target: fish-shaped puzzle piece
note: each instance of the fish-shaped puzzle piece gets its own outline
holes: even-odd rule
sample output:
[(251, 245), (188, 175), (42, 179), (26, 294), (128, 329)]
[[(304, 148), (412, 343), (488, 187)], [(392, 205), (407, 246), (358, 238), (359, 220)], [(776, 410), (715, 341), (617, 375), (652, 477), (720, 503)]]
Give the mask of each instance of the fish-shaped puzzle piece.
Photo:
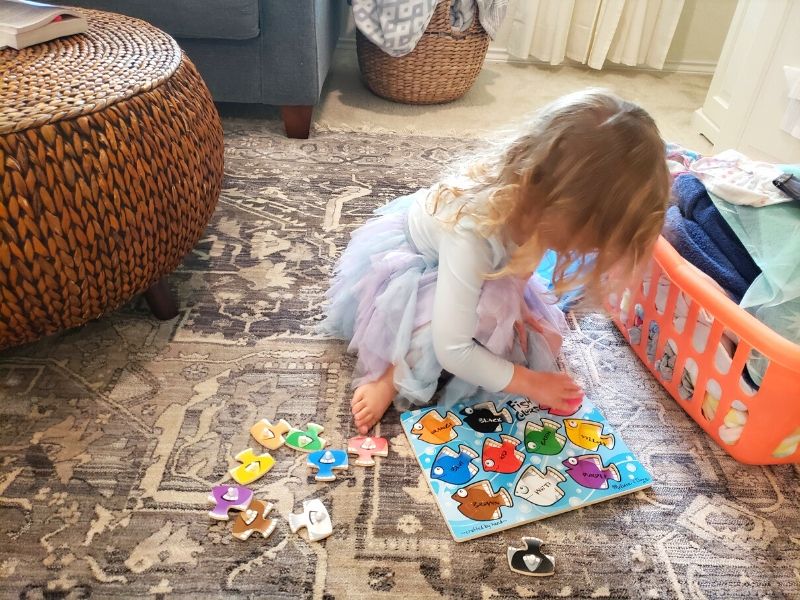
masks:
[(288, 422), (282, 419), (274, 424), (267, 419), (262, 419), (251, 427), (250, 433), (255, 440), (261, 445), (270, 450), (275, 450), (284, 445), (285, 441), (284, 434), (288, 433), (292, 428)]
[(286, 437), (285, 445), (296, 450), (304, 452), (312, 452), (323, 449), (328, 442), (319, 435), (324, 431), (324, 427), (315, 423), (308, 423), (305, 430), (301, 430), (296, 428), (292, 428)]
[(564, 424), (567, 436), (572, 443), (587, 450), (596, 451), (602, 445), (609, 449), (613, 449), (614, 445), (614, 434), (602, 434), (603, 424), (592, 421), (581, 419), (565, 419)]
[(539, 538), (525, 537), (521, 540), (525, 544), (525, 548), (517, 548), (510, 546), (507, 549), (507, 556), (509, 567), (514, 572), (525, 575), (534, 576), (546, 576), (553, 575), (555, 570), (555, 562), (553, 557), (543, 553), (541, 549), (542, 542)]
[(540, 425), (529, 420), (526, 424), (524, 436), (525, 440), (525, 447), (528, 452), (544, 455), (555, 455), (560, 453), (566, 442), (566, 437), (556, 432), (561, 428), (561, 424), (550, 419), (542, 418)]
[(442, 447), (436, 457), (431, 467), (430, 475), (431, 479), (437, 479), (449, 484), (458, 485), (466, 483), (470, 480), (478, 473), (479, 469), (472, 461), (479, 457), (478, 452), (463, 444), (458, 446), (458, 452), (447, 446)]
[(375, 466), (374, 456), (379, 456), (384, 457), (388, 455), (388, 441), (384, 438), (380, 437), (360, 436), (352, 437), (348, 442), (348, 454), (358, 454), (357, 458), (353, 461), (356, 466)]
[(457, 426), (462, 425), (462, 421), (453, 413), (448, 411), (443, 418), (437, 410), (431, 410), (423, 415), (412, 427), (411, 432), (418, 436), (419, 440), (428, 443), (436, 445), (444, 444), (455, 439), (458, 435), (454, 429)]
[(515, 449), (521, 444), (520, 440), (512, 436), (506, 435), (500, 435), (500, 441), (489, 438), (485, 439), (482, 452), (482, 459), (483, 469), (488, 472), (495, 472), (507, 474), (516, 472), (522, 465), (525, 459), (525, 454)]
[(566, 477), (556, 469), (548, 465), (544, 473), (534, 466), (529, 466), (523, 473), (516, 484), (514, 494), (538, 506), (550, 506), (562, 499), (565, 493), (558, 485), (566, 481)]
[(232, 535), (240, 540), (246, 540), (255, 532), (259, 532), (265, 538), (269, 536), (274, 530), (276, 526), (276, 521), (267, 516), (273, 507), (271, 503), (265, 503), (257, 499), (253, 499), (248, 508), (241, 512), (239, 512), (232, 529)]
[(513, 418), (508, 408), (504, 408), (498, 411), (494, 402), (488, 401), (463, 408), (460, 412), (469, 427), (478, 432), (485, 433), (493, 433), (502, 431), (503, 423), (512, 424)]
[(229, 520), (228, 510), (233, 510), (242, 511), (247, 509), (253, 499), (254, 494), (250, 489), (241, 486), (219, 485), (213, 487), (211, 492), (208, 497), (209, 502), (215, 504), (214, 508), (208, 513), (211, 518), (216, 520), (225, 521)]
[(318, 541), (331, 535), (333, 530), (329, 513), (320, 499), (314, 499), (312, 500), (303, 502), (303, 513), (289, 514), (289, 523), (290, 529), (294, 534), (301, 528), (306, 527), (310, 541)]
[(317, 469), (315, 476), (315, 481), (332, 481), (336, 479), (335, 471), (348, 469), (348, 453), (342, 450), (320, 450), (309, 454), (307, 462), (308, 467)]
[(275, 459), (268, 453), (256, 455), (251, 447), (236, 454), (235, 459), (242, 463), (228, 472), (236, 482), (243, 485), (247, 485), (257, 480), (269, 471), (275, 463)]
[(592, 489), (608, 489), (608, 481), (620, 481), (621, 477), (618, 469), (615, 464), (611, 464), (607, 467), (603, 465), (602, 458), (596, 454), (592, 454), (568, 458), (561, 463), (567, 468), (567, 473), (581, 486)]
[(582, 405), (582, 402), (578, 402), (565, 409), (547, 408), (549, 407), (541, 407), (542, 410), (546, 410), (550, 415), (559, 416), (565, 417), (574, 415), (579, 410)]
[(496, 493), (493, 489), (491, 483), (487, 480), (481, 480), (457, 491), (451, 498), (458, 503), (458, 510), (469, 519), (480, 521), (496, 520), (502, 517), (502, 507), (513, 507), (513, 500), (508, 492), (502, 487)]

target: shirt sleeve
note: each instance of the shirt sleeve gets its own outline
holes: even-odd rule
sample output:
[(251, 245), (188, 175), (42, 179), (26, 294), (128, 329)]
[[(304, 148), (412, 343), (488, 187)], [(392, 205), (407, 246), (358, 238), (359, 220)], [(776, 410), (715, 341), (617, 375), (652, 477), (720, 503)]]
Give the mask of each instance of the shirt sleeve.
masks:
[(477, 343), (473, 338), (478, 320), (477, 309), (485, 274), (493, 270), (491, 249), (487, 241), (469, 232), (451, 231), (443, 235), (439, 244), (439, 265), (432, 320), (432, 331), (435, 354), (441, 366), (454, 375), (474, 385), (478, 385), (491, 392), (498, 392), (506, 388), (512, 379), (514, 367), (512, 363), (494, 354)]

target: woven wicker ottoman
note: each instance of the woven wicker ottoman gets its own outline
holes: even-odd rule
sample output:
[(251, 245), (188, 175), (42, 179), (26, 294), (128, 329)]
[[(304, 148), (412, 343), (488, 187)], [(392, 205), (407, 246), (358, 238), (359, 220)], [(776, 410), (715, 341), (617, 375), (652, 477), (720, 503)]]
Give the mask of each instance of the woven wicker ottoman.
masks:
[(144, 292), (153, 312), (160, 318), (171, 318), (178, 311), (161, 278), (173, 271), (197, 241), (212, 215), (218, 198), (223, 167), (223, 142), (220, 121), (205, 84), (172, 37), (141, 21), (112, 13), (85, 11), (91, 25), (88, 33), (18, 51), (0, 49), (0, 350), (93, 320)]

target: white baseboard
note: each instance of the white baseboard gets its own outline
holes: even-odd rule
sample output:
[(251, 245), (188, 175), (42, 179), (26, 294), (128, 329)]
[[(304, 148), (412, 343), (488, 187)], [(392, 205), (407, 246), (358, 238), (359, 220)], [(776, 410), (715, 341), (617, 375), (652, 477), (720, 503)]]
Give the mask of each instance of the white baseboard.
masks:
[[(608, 63), (605, 69), (612, 70), (630, 70), (654, 72), (671, 72), (712, 75), (716, 67), (716, 62), (710, 61), (679, 61), (675, 62), (666, 62), (663, 69), (659, 70), (644, 66), (640, 67), (633, 67), (612, 63)], [(490, 46), (486, 56), (486, 62), (499, 62), (508, 63), (541, 65), (550, 66), (547, 63), (533, 59), (520, 59), (509, 54), (505, 48)], [(337, 48), (344, 50), (355, 50), (356, 46), (355, 38), (343, 37), (338, 40)], [(568, 60), (565, 64), (578, 67), (585, 66)]]
[(696, 130), (713, 144), (718, 138), (720, 131), (719, 127), (705, 114), (703, 108), (699, 108), (693, 113), (691, 123), (694, 129)]

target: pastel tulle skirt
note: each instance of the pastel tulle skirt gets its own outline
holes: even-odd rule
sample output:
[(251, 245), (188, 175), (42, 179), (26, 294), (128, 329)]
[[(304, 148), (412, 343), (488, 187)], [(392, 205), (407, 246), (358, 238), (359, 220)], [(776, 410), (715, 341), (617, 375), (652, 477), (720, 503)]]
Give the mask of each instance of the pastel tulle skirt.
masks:
[[(377, 216), (352, 233), (351, 241), (335, 266), (331, 287), (326, 295), (328, 302), (321, 330), (334, 337), (349, 341), (348, 351), (357, 355), (353, 387), (378, 379), (390, 365), (395, 365), (394, 382), (399, 394), (395, 404), (399, 410), (429, 403), (435, 392), (442, 372), (434, 351), (430, 324), (437, 279), (437, 267), (416, 250), (407, 233), (407, 216), (413, 197), (403, 196), (375, 212)], [(477, 310), (479, 319), (474, 339), (495, 354), (537, 370), (554, 371), (566, 323), (563, 314), (546, 288), (544, 280), (535, 275), (527, 281), (515, 278), (487, 280), (483, 287)], [(474, 393), (478, 388), (455, 377), (444, 391), (444, 404), (450, 404)], [(524, 353), (513, 326), (527, 314), (538, 321), (544, 333), (527, 329), (527, 349)]]

